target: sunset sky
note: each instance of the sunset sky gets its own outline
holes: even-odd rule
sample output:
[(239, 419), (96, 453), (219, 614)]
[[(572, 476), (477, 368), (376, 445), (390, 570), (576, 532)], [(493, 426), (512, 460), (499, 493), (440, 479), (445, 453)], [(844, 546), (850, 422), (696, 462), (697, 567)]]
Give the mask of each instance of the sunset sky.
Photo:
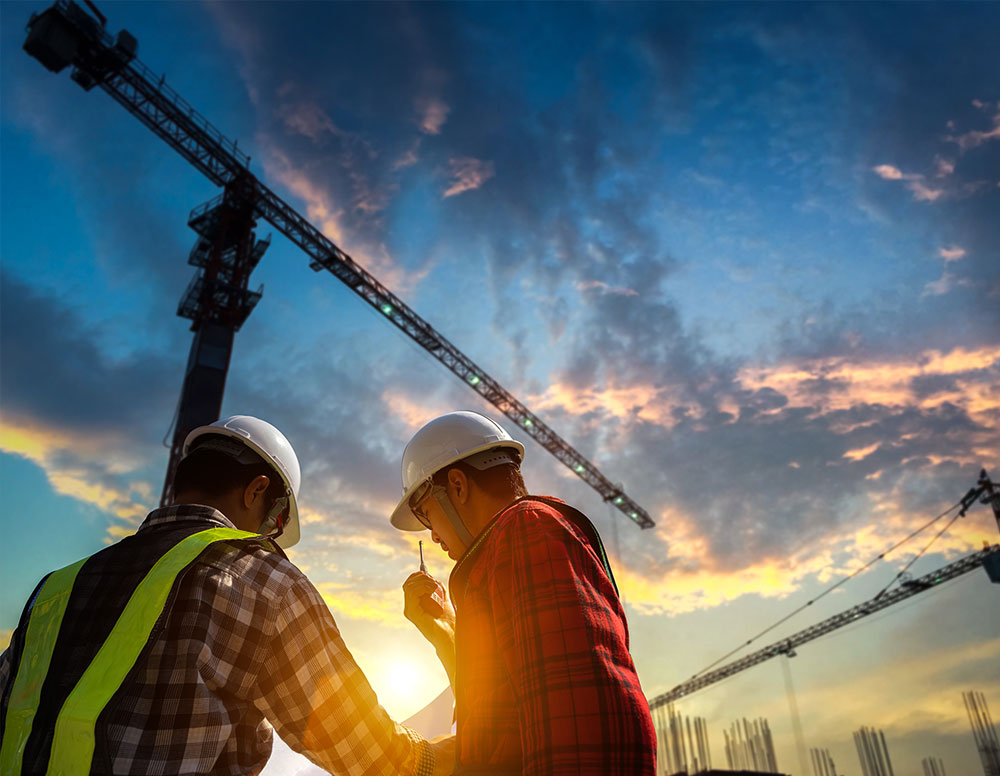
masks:
[[(546, 451), (504, 422), (527, 446), (524, 468), (529, 490), (563, 497), (589, 514), (605, 537), (627, 605), (633, 656), (648, 697), (667, 691), (960, 500), (984, 467), (1000, 478), (1000, 4), (605, 4), (171, 3), (100, 3), (112, 33), (126, 27), (139, 41), (138, 57), (252, 158), (252, 171), (643, 504), (658, 525), (645, 532), (623, 519)], [(8, 642), (24, 601), (41, 576), (131, 532), (158, 500), (191, 333), (175, 310), (191, 276), (188, 213), (219, 191), (99, 88), (88, 93), (23, 53), (24, 24), (42, 2), (0, 4), (0, 472), (5, 540), (0, 555), (0, 646)], [(265, 287), (260, 304), (237, 336), (223, 412), (261, 415), (286, 432), (303, 463), (302, 540), (289, 554), (323, 593), (349, 645), (390, 713), (402, 720), (432, 700), (448, 682), (431, 649), (402, 617), (401, 581), (417, 567), (417, 537), (390, 528), (403, 444), (424, 422), (450, 409), (495, 410), (277, 233), (250, 284)], [(978, 571), (801, 648), (789, 664), (806, 746), (828, 748), (845, 776), (861, 776), (851, 734), (863, 725), (884, 729), (897, 776), (918, 776), (922, 757), (941, 757), (950, 776), (976, 773), (979, 766), (960, 692), (981, 690), (1000, 719), (1000, 590)], [(799, 774), (782, 663), (771, 661), (688, 698), (677, 710), (708, 719), (714, 765), (726, 767), (722, 733), (736, 718), (768, 718), (782, 772)], [(934, 534), (926, 533), (758, 643), (792, 633), (877, 593)], [(912, 567), (920, 575), (1000, 539), (990, 509), (977, 504)], [(434, 547), (428, 570), (446, 580), (451, 562)]]

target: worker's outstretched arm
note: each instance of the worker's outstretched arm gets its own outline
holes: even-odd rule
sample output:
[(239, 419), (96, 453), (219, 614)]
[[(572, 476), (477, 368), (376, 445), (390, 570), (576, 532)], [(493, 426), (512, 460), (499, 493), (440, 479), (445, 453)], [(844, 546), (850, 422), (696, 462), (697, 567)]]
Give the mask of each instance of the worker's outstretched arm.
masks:
[(446, 672), (454, 693), (456, 684), (455, 623), (455, 612), (447, 597), (444, 587), (436, 580), (425, 572), (419, 571), (410, 575), (403, 584), (404, 598), (404, 616), (414, 624), (425, 638), (435, 647), (438, 657)]
[(304, 577), (294, 584), (277, 607), (275, 626), (264, 654), (266, 660), (257, 673), (258, 685), (255, 703), (274, 726), (281, 738), (297, 751), (337, 776), (425, 775), (450, 773), (454, 761), (447, 742), (434, 746), (414, 732), (394, 722), (379, 704), (376, 695), (346, 646), (323, 598)]
[(493, 529), (500, 533), (491, 539), (489, 587), (496, 641), (507, 673), (513, 685), (521, 731), (523, 776), (625, 776), (652, 775), (655, 769), (655, 740), (649, 713), (629, 652), (624, 612), (612, 584), (581, 533), (564, 518), (546, 510), (527, 507), (515, 510)]

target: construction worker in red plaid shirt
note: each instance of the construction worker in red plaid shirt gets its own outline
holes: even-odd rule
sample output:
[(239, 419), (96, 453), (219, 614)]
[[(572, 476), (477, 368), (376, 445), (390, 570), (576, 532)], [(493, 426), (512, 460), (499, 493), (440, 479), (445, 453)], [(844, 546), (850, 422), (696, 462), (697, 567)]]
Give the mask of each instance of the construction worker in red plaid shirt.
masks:
[(528, 495), (519, 470), (525, 447), (489, 418), (474, 412), (452, 412), (421, 427), (406, 446), (402, 460), (403, 495), (390, 520), (400, 531), (426, 530), (456, 564), (449, 578), (450, 603), (439, 582), (421, 570), (404, 581), (405, 615), (435, 647), (449, 677), (456, 699), (456, 776), (654, 775), (655, 769), (655, 735), (651, 715), (628, 649), (628, 631), (625, 615), (600, 537), (585, 515), (557, 499)]

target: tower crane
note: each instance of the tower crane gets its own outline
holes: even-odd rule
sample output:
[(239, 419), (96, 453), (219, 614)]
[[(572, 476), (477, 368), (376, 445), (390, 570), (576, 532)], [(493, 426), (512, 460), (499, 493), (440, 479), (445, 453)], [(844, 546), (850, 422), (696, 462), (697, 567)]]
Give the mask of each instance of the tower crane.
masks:
[[(223, 279), (203, 277), (202, 287), (189, 289), (188, 300), (195, 293), (207, 308), (230, 311), (220, 318), (231, 349), (231, 336), (259, 297), (246, 289), (247, 275), (262, 251), (248, 235), (247, 216), (264, 219), (309, 255), (311, 269), (328, 271), (518, 426), (638, 526), (645, 529), (656, 525), (647, 511), (513, 395), (260, 180), (249, 169), (250, 159), (159, 77), (137, 59), (137, 39), (124, 29), (113, 37), (105, 30), (105, 19), (89, 0), (84, 0), (92, 14), (71, 0), (59, 0), (28, 20), (24, 50), (54, 73), (71, 66), (71, 79), (87, 91), (99, 86), (215, 184), (224, 188), (224, 198), (244, 219), (243, 244), (248, 246), (242, 269)], [(179, 413), (171, 459), (173, 465), (186, 429)], [(222, 368), (222, 384), (216, 375), (195, 380), (213, 386), (220, 401), (226, 371)], [(206, 341), (199, 351), (197, 335), (191, 358), (211, 355), (213, 344)], [(193, 373), (190, 365), (185, 387)]]
[[(712, 671), (700, 674), (649, 700), (650, 709), (655, 709), (668, 704), (768, 660), (781, 655), (795, 656), (795, 648), (925, 591), (970, 572), (982, 566), (993, 583), (1000, 583), (1000, 544), (993, 544), (922, 576), (904, 581), (895, 589), (883, 591), (871, 599), (819, 622), (792, 635)], [(981, 476), (979, 487), (970, 491), (962, 501), (963, 511), (982, 495), (982, 503), (989, 503), (1000, 528), (1000, 488), (991, 482), (984, 471)]]

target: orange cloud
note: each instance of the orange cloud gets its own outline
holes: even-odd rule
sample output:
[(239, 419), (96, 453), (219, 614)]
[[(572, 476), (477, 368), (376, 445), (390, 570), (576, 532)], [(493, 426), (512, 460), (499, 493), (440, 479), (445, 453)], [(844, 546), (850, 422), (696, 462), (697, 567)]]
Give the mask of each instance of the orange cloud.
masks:
[(953, 247), (940, 249), (939, 256), (944, 259), (946, 263), (961, 260), (966, 254), (966, 250), (957, 246), (951, 246)]
[[(150, 482), (138, 479), (130, 480), (127, 475), (146, 465), (147, 461), (136, 455), (129, 445), (112, 433), (86, 432), (72, 432), (46, 425), (38, 421), (5, 413), (0, 419), (0, 450), (28, 459), (44, 470), (53, 491), (96, 506), (122, 523), (108, 526), (108, 539), (115, 539), (132, 534), (157, 499)], [(95, 461), (101, 462), (99, 471), (93, 466)]]
[(422, 403), (415, 400), (402, 391), (387, 390), (382, 393), (381, 397), (387, 409), (396, 417), (403, 422), (408, 429), (414, 432), (435, 417), (450, 412), (454, 408), (441, 403)]
[(637, 419), (670, 428), (677, 424), (679, 415), (685, 414), (690, 417), (700, 417), (703, 413), (702, 407), (684, 401), (668, 386), (654, 386), (651, 382), (626, 386), (614, 384), (603, 388), (594, 387), (581, 389), (556, 381), (542, 394), (530, 397), (530, 404), (537, 412), (556, 408), (575, 416), (590, 414), (615, 417), (624, 420)]
[(493, 177), (495, 170), (493, 161), (485, 161), (469, 157), (451, 158), (449, 162), (452, 179), (451, 186), (442, 194), (446, 198), (480, 188), (486, 181)]
[[(1000, 369), (1000, 346), (985, 346), (977, 349), (956, 348), (948, 352), (926, 351), (915, 358), (897, 361), (853, 361), (845, 356), (763, 368), (747, 367), (740, 371), (738, 378), (743, 387), (753, 390), (769, 387), (785, 395), (792, 407), (816, 407), (822, 413), (868, 404), (880, 404), (892, 406), (915, 406), (926, 410), (948, 402), (963, 408), (980, 423), (992, 426), (991, 414), (1000, 409), (1000, 385), (965, 375), (970, 372)], [(954, 376), (955, 388), (920, 398), (914, 393), (912, 382), (916, 377)], [(834, 384), (837, 390), (823, 390), (818, 383)]]
[(267, 174), (274, 177), (293, 193), (306, 203), (306, 216), (309, 221), (319, 228), (324, 235), (334, 242), (340, 244), (343, 239), (343, 229), (341, 221), (344, 215), (344, 209), (333, 205), (328, 194), (302, 171), (296, 168), (286, 154), (272, 145), (268, 150), (265, 166)]

